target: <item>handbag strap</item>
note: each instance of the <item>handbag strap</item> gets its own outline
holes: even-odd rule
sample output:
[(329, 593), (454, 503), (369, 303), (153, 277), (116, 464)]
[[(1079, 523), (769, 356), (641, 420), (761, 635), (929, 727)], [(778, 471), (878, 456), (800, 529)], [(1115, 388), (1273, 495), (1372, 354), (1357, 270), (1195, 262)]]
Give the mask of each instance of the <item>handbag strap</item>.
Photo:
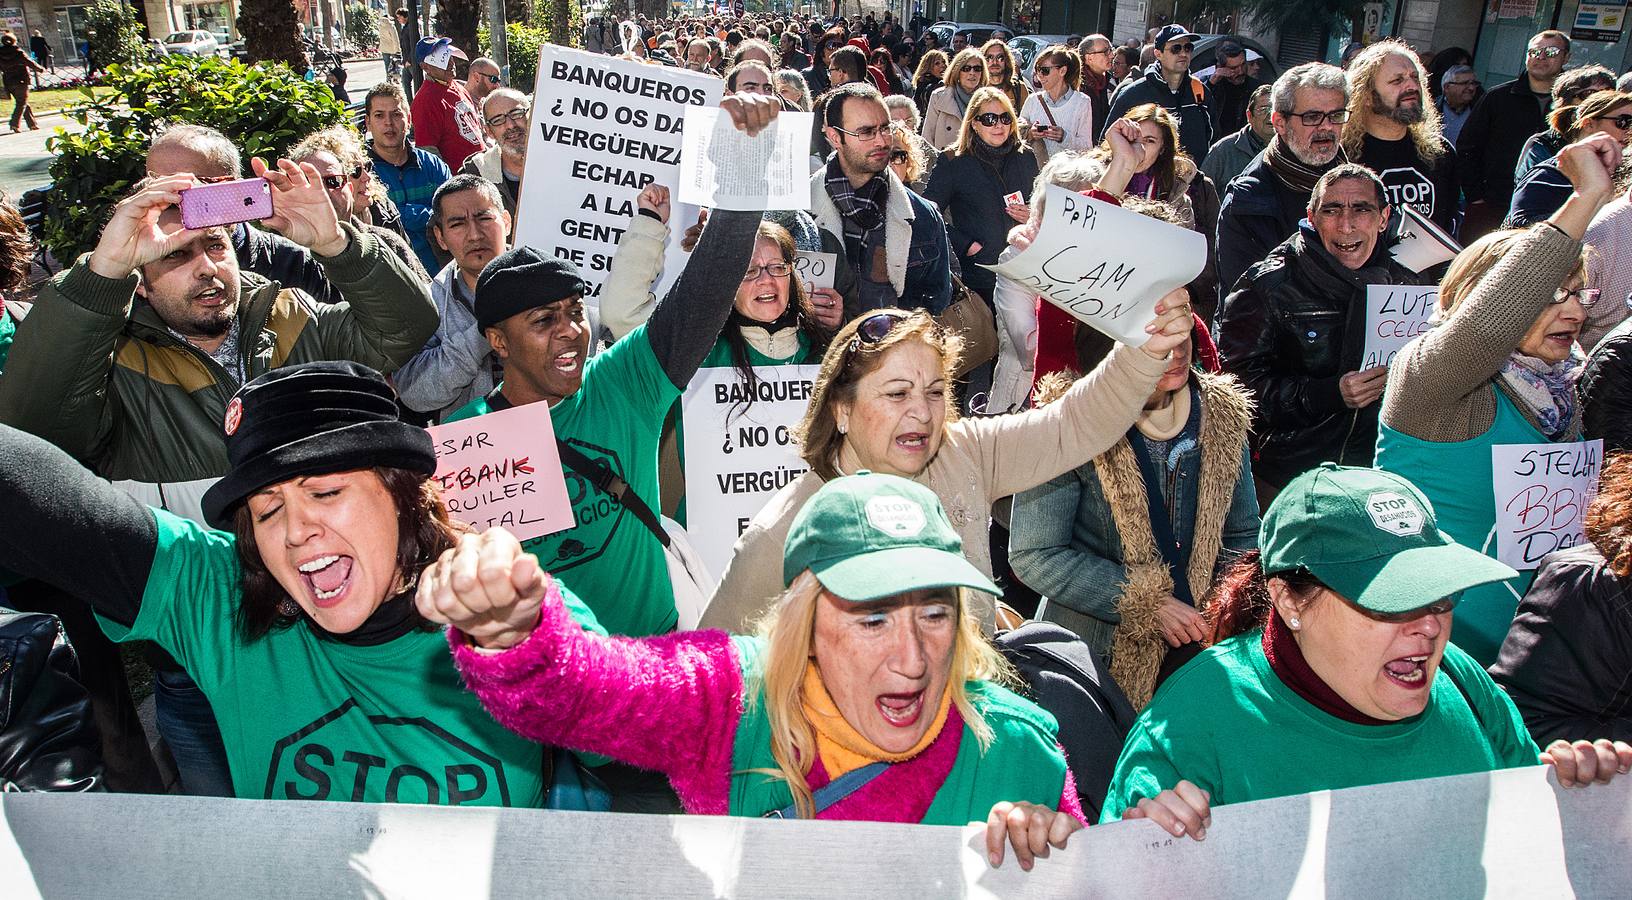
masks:
[(637, 518), (659, 541), (666, 550), (670, 544), (670, 539), (655, 515), (635, 491), (603, 461), (592, 460), (567, 442), (557, 438), (556, 443), (560, 460), (572, 471), (615, 500)]
[[(880, 761), (850, 771), (813, 792), (813, 817), (854, 793), (888, 769), (891, 764)], [(798, 819), (797, 805), (791, 804), (783, 808), (766, 813), (763, 818)]]

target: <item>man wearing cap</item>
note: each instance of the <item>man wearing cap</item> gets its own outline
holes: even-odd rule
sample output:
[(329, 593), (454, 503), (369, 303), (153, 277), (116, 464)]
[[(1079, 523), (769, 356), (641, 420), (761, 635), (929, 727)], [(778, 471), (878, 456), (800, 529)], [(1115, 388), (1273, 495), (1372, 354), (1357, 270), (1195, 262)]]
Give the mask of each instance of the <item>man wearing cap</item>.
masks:
[[(678, 619), (662, 543), (631, 507), (641, 503), (646, 513), (660, 508), (656, 453), (665, 417), (713, 347), (729, 315), (741, 278), (727, 274), (746, 269), (760, 220), (760, 212), (715, 210), (678, 281), (645, 323), (591, 359), (583, 300), (588, 290), (575, 265), (524, 246), (502, 253), (484, 268), (475, 285), (474, 318), (504, 370), (500, 386), (449, 416), (450, 421), (537, 402), (546, 406), (559, 443), (583, 456), (579, 466), (563, 460), (576, 527), (527, 542), (525, 547), (587, 602), (610, 632), (638, 637), (673, 631)], [(756, 134), (781, 109), (777, 99), (752, 93), (725, 97), (720, 106), (742, 128)]]
[(451, 170), (457, 170), (470, 155), (485, 149), (485, 139), (475, 104), (463, 85), (454, 78), (454, 59), (464, 60), (469, 58), (446, 37), (426, 37), (415, 46), (415, 57), (427, 79), (414, 95), (411, 108), (416, 143), (423, 149), (438, 154)]
[(1214, 70), (1208, 79), (1208, 84), (1214, 94), (1215, 108), (1214, 135), (1225, 135), (1242, 128), (1246, 123), (1249, 100), (1255, 91), (1263, 82), (1247, 75), (1247, 52), (1241, 44), (1228, 39), (1219, 45), (1216, 53)]
[(1119, 119), (1133, 107), (1153, 103), (1170, 110), (1179, 123), (1179, 144), (1196, 164), (1203, 162), (1213, 139), (1216, 102), (1212, 89), (1189, 73), (1195, 42), (1199, 36), (1180, 25), (1172, 24), (1160, 28), (1155, 35), (1156, 60), (1145, 69), (1142, 77), (1131, 78), (1118, 87), (1112, 98), (1105, 122), (1095, 124), (1102, 137), (1108, 123)]
[[(339, 220), (316, 173), (286, 161), (271, 169), (255, 159), (254, 170), (270, 184), (275, 214), (264, 223), (311, 252), (345, 302), (319, 305), (302, 292), (239, 270), (226, 226), (189, 231), (179, 221), (179, 192), (196, 185), (189, 173), (153, 178), (117, 206), (95, 249), (49, 283), (18, 332), (0, 388), (0, 421), (43, 437), (145, 503), (202, 522), (202, 493), (229, 469), (221, 425), (229, 398), (237, 387), (267, 370), (311, 360), (353, 360), (389, 372), (411, 357), (433, 333), (438, 319), (426, 287), (374, 235)], [(202, 699), (183, 699), (186, 740), (174, 748), (189, 793), (224, 793), (227, 775), (209, 709), (193, 714)], [(197, 697), (197, 690), (178, 670), (173, 688), (182, 697)], [(169, 710), (161, 700), (160, 726), (170, 740)]]

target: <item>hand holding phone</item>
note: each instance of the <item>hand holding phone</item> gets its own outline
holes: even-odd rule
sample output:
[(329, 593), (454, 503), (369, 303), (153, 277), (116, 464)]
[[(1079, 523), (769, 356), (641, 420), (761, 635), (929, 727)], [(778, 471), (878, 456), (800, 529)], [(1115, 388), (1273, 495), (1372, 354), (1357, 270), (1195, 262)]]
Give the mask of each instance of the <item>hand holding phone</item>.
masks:
[(350, 240), (347, 232), (340, 227), (339, 218), (315, 168), (309, 163), (297, 164), (287, 159), (278, 160), (275, 167), (258, 158), (252, 158), (251, 165), (253, 172), (268, 183), (275, 201), (275, 210), (265, 221), (265, 226), (322, 257), (334, 256), (344, 251)]
[(200, 229), (243, 222), (264, 220), (275, 214), (271, 187), (265, 179), (259, 177), (202, 185), (181, 191), (179, 204), (184, 228)]
[(181, 194), (196, 183), (191, 175), (181, 174), (145, 179), (134, 193), (119, 202), (88, 260), (90, 270), (105, 278), (120, 280), (128, 277), (143, 266), (160, 259), (196, 238), (196, 232), (186, 228), (172, 208), (180, 203)]

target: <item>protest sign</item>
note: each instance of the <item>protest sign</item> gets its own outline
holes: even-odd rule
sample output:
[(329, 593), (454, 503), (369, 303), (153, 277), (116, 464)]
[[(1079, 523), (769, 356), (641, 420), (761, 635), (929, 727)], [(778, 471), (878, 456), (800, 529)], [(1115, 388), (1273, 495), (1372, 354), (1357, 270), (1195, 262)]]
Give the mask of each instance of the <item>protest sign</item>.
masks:
[(805, 413), (818, 365), (757, 367), (757, 384), (750, 387), (733, 367), (703, 368), (694, 376), (682, 399), (687, 522), (690, 540), (712, 575), (718, 579), (729, 561), (736, 540), (752, 518), (776, 492), (807, 470), (791, 434)]
[[(672, 67), (662, 67), (546, 44), (543, 48), (536, 81), (525, 179), (518, 202), (516, 243), (574, 261), (592, 290), (585, 303), (594, 310), (614, 252), (635, 211), (634, 197), (650, 182), (678, 187), (684, 113), (688, 107), (717, 105), (724, 87), (721, 79)], [(661, 297), (678, 272), (675, 257), (669, 257), (656, 294)], [(679, 224), (676, 234), (696, 219)]]
[(1581, 442), (1495, 445), (1491, 448), (1496, 517), (1497, 559), (1519, 570), (1533, 570), (1546, 554), (1581, 543), (1587, 506), (1597, 491), (1603, 452), (1602, 439)]
[(1007, 261), (986, 267), (1015, 281), (1077, 318), (1121, 342), (1138, 347), (1149, 337), (1142, 329), (1152, 321), (1156, 303), (1168, 292), (1198, 277), (1206, 261), (1206, 240), (1201, 234), (1126, 210), (1054, 185), (1048, 185), (1041, 227), (1029, 247)]
[(1428, 321), (1438, 301), (1438, 286), (1384, 285), (1367, 285), (1367, 315), (1365, 339), (1361, 370), (1390, 365), (1398, 352), (1412, 339), (1428, 330)]
[(813, 113), (783, 112), (763, 131), (752, 137), (734, 127), (730, 116), (717, 108), (686, 108), (678, 200), (699, 206), (732, 210), (799, 209), (811, 209), (808, 144), (815, 123)]
[(835, 285), (837, 254), (814, 251), (796, 251), (794, 263), (795, 275), (803, 282), (807, 297), (816, 289), (823, 288), (832, 289)]
[[(120, 900), (149, 897), (228, 897), (249, 900), (295, 897), (466, 898), (603, 897), (636, 900), (698, 897), (889, 900), (905, 897), (1038, 900), (1139, 897), (1257, 900), (1282, 897), (1368, 900), (1422, 896), (1442, 900), (1624, 897), (1632, 876), (1632, 777), (1573, 790), (1558, 787), (1540, 766), (1306, 794), (1214, 807), (1204, 842), (1174, 837), (1148, 818), (1109, 823), (1078, 831), (1026, 873), (1006, 848), (1004, 865), (994, 869), (986, 858), (984, 823), (961, 827), (870, 822), (596, 813), (488, 807), (255, 800), (115, 793), (0, 793), (0, 897)], [(586, 834), (605, 847), (639, 848), (614, 860), (584, 850)]]
[(437, 458), (436, 480), (451, 517), (481, 530), (496, 525), (503, 526), (523, 542), (571, 527), (574, 523), (547, 404), (533, 403), (429, 428)]
[(1462, 249), (1460, 245), (1427, 217), (1409, 206), (1401, 206), (1396, 209), (1402, 217), (1398, 241), (1390, 251), (1396, 262), (1413, 271), (1419, 273), (1454, 258)]

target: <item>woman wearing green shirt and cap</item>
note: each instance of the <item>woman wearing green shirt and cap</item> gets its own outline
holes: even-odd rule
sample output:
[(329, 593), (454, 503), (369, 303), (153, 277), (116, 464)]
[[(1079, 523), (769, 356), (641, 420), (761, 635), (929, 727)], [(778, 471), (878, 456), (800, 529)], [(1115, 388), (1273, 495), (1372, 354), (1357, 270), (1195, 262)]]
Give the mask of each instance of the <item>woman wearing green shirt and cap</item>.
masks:
[(1508, 566), (1456, 543), (1439, 530), (1431, 504), (1416, 487), (1396, 474), (1325, 464), (1292, 480), (1265, 513), (1260, 534), (1261, 556), (1247, 555), (1227, 576), (1213, 607), (1214, 645), (1170, 678), (1136, 722), (1118, 762), (1101, 819), (1149, 817), (1173, 833), (1203, 838), (1213, 806), (1315, 791), (1549, 763), (1564, 786), (1607, 780), (1632, 766), (1632, 747), (1622, 742), (1556, 742), (1539, 754), (1513, 704), (1471, 658), (1449, 642), (1453, 610), (1463, 590), (1516, 576)]

